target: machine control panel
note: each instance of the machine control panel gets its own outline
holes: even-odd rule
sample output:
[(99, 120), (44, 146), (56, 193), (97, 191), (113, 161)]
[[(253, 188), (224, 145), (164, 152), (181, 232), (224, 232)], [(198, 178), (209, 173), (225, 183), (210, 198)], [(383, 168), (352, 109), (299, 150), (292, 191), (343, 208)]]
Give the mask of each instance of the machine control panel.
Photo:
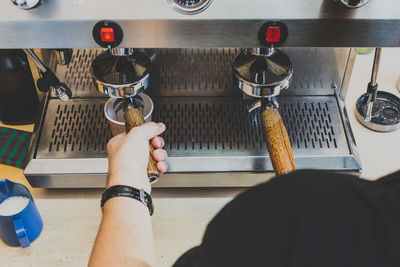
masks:
[(209, 7), (212, 2), (212, 0), (168, 0), (169, 4), (173, 7), (172, 8), (181, 13), (189, 15), (196, 14), (197, 14), (203, 11), (207, 8)]
[(104, 48), (113, 48), (117, 46), (122, 43), (123, 37), (123, 33), (122, 29), (119, 24), (113, 21), (107, 20), (102, 20), (95, 24), (93, 28), (92, 34), (94, 39), (98, 45)]
[(258, 37), (260, 42), (263, 46), (277, 46), (285, 42), (288, 36), (288, 28), (283, 22), (277, 21), (268, 21), (263, 24), (260, 28), (258, 33)]

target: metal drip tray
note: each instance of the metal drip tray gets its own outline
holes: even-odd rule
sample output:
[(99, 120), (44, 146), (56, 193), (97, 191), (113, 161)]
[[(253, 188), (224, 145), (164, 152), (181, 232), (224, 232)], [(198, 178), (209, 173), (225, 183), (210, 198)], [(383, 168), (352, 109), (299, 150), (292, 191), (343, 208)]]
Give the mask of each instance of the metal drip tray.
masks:
[[(168, 128), (164, 135), (169, 158), (170, 172), (264, 171), (273, 171), (263, 137), (259, 112), (255, 111), (248, 113), (245, 103), (236, 97), (211, 97), (183, 98), (154, 98), (155, 106), (153, 121), (164, 121)], [(279, 100), (281, 113), (289, 134), (294, 152), (297, 168), (340, 169), (355, 168), (356, 164), (351, 164), (350, 152), (339, 114), (336, 98), (332, 96), (281, 96)], [(50, 99), (36, 158), (57, 160), (61, 162), (65, 159), (107, 158), (106, 143), (111, 137), (111, 132), (103, 113), (103, 105), (107, 99), (78, 99), (65, 103), (55, 99)]]

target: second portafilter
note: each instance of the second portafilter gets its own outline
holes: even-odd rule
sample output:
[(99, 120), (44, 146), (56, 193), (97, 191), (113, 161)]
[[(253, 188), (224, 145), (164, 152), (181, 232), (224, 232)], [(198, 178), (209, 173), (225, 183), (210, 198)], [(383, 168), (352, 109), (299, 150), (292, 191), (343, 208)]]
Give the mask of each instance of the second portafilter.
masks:
[(261, 115), (264, 134), (271, 161), (276, 175), (282, 175), (295, 170), (295, 165), (294, 158), (289, 138), (278, 108), (276, 96), (280, 94), (280, 91), (288, 88), (290, 83), (293, 72), (293, 66), (288, 56), (281, 51), (271, 47), (260, 49), (261, 48), (246, 49), (236, 56), (233, 63), (234, 74), (238, 80), (239, 87), (246, 95), (262, 99), (258, 103), (261, 108)]
[[(123, 102), (124, 113), (126, 132), (129, 132), (133, 128), (144, 124), (144, 120), (142, 112), (143, 102), (138, 94), (148, 88), (149, 84), (150, 71), (151, 61), (146, 55), (136, 50), (131, 50), (129, 54), (125, 55), (119, 55), (111, 54), (110, 50), (106, 50), (94, 59), (92, 63), (92, 71), (96, 81), (98, 90), (102, 93), (108, 96), (122, 98)], [(160, 174), (157, 168), (157, 163), (152, 155), (154, 150), (153, 146), (150, 141), (150, 155), (147, 172), (150, 182), (153, 183), (158, 180)]]

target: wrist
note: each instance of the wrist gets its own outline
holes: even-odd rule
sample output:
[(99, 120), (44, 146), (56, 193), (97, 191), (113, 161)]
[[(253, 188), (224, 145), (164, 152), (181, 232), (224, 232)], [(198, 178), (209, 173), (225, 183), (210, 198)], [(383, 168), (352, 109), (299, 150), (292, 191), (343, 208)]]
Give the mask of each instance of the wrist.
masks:
[[(150, 195), (143, 190), (144, 189), (139, 189), (128, 186), (122, 185), (116, 185), (118, 186), (113, 186), (105, 190), (102, 195), (101, 202), (101, 206), (104, 212), (104, 208), (105, 204), (106, 203), (110, 200), (116, 198), (126, 198), (134, 200), (139, 203), (140, 203), (148, 209), (151, 216), (153, 214), (154, 208)], [(120, 200), (122, 201), (118, 201), (122, 206), (124, 201)]]
[(114, 197), (105, 202), (103, 209), (104, 214), (109, 212), (109, 211), (113, 212), (117, 212), (120, 210), (122, 211), (121, 214), (125, 214), (127, 206), (129, 206), (129, 210), (134, 209), (146, 215), (149, 215), (148, 208), (140, 202), (132, 198), (122, 197)]
[(135, 174), (131, 175), (121, 174), (109, 173), (106, 187), (107, 189), (113, 186), (118, 185), (124, 185), (132, 187), (139, 189), (143, 189), (146, 193), (150, 194), (151, 192), (151, 187), (147, 174)]

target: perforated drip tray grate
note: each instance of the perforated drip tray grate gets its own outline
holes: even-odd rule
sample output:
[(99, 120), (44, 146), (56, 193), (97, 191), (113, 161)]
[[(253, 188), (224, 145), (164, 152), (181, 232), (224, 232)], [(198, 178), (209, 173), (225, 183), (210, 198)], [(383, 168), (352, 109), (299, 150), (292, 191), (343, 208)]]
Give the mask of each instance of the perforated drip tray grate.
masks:
[[(258, 110), (248, 114), (246, 104), (237, 98), (198, 97), (200, 98), (160, 98), (154, 99), (155, 107), (153, 117), (153, 121), (164, 121), (168, 128), (164, 135), (167, 150), (171, 159), (175, 157), (211, 157), (216, 158), (243, 157), (265, 157), (267, 152), (265, 143), (263, 139), (261, 123)], [(111, 132), (107, 121), (103, 113), (103, 105), (107, 99), (98, 98), (74, 100), (65, 103), (54, 99), (50, 99), (39, 143), (37, 158), (97, 158), (106, 157), (106, 145), (111, 136)], [(294, 151), (295, 157), (302, 156), (310, 157), (314, 156), (349, 155), (349, 150), (340, 117), (335, 96), (317, 96), (291, 97), (280, 97), (279, 101), (282, 115), (290, 137)]]
[[(170, 155), (181, 156), (191, 155), (202, 156), (240, 156), (244, 155), (261, 156), (266, 155), (266, 146), (263, 136), (259, 109), (248, 114), (246, 105), (239, 99), (235, 98), (171, 98), (155, 100), (155, 113), (152, 119), (165, 122), (169, 129), (165, 134), (166, 148), (170, 151)], [(349, 152), (338, 110), (336, 101), (334, 97), (280, 97), (280, 110), (290, 138), (295, 155), (331, 155)]]
[(64, 102), (54, 99), (50, 100), (48, 106), (45, 120), (39, 144), (37, 158), (79, 158), (106, 157), (106, 146), (107, 142), (111, 137), (111, 131), (108, 123), (104, 115), (103, 107), (107, 99), (101, 99), (81, 100), (77, 100), (73, 99), (68, 102)]
[[(70, 64), (68, 66), (64, 66), (58, 65), (56, 70), (56, 74), (58, 78), (64, 82), (69, 86), (73, 93), (73, 97), (88, 97), (97, 96), (99, 97), (104, 96), (96, 90), (96, 88), (91, 71), (91, 64), (95, 57), (103, 51), (102, 49), (74, 49)], [(55, 97), (54, 91), (51, 96)]]

